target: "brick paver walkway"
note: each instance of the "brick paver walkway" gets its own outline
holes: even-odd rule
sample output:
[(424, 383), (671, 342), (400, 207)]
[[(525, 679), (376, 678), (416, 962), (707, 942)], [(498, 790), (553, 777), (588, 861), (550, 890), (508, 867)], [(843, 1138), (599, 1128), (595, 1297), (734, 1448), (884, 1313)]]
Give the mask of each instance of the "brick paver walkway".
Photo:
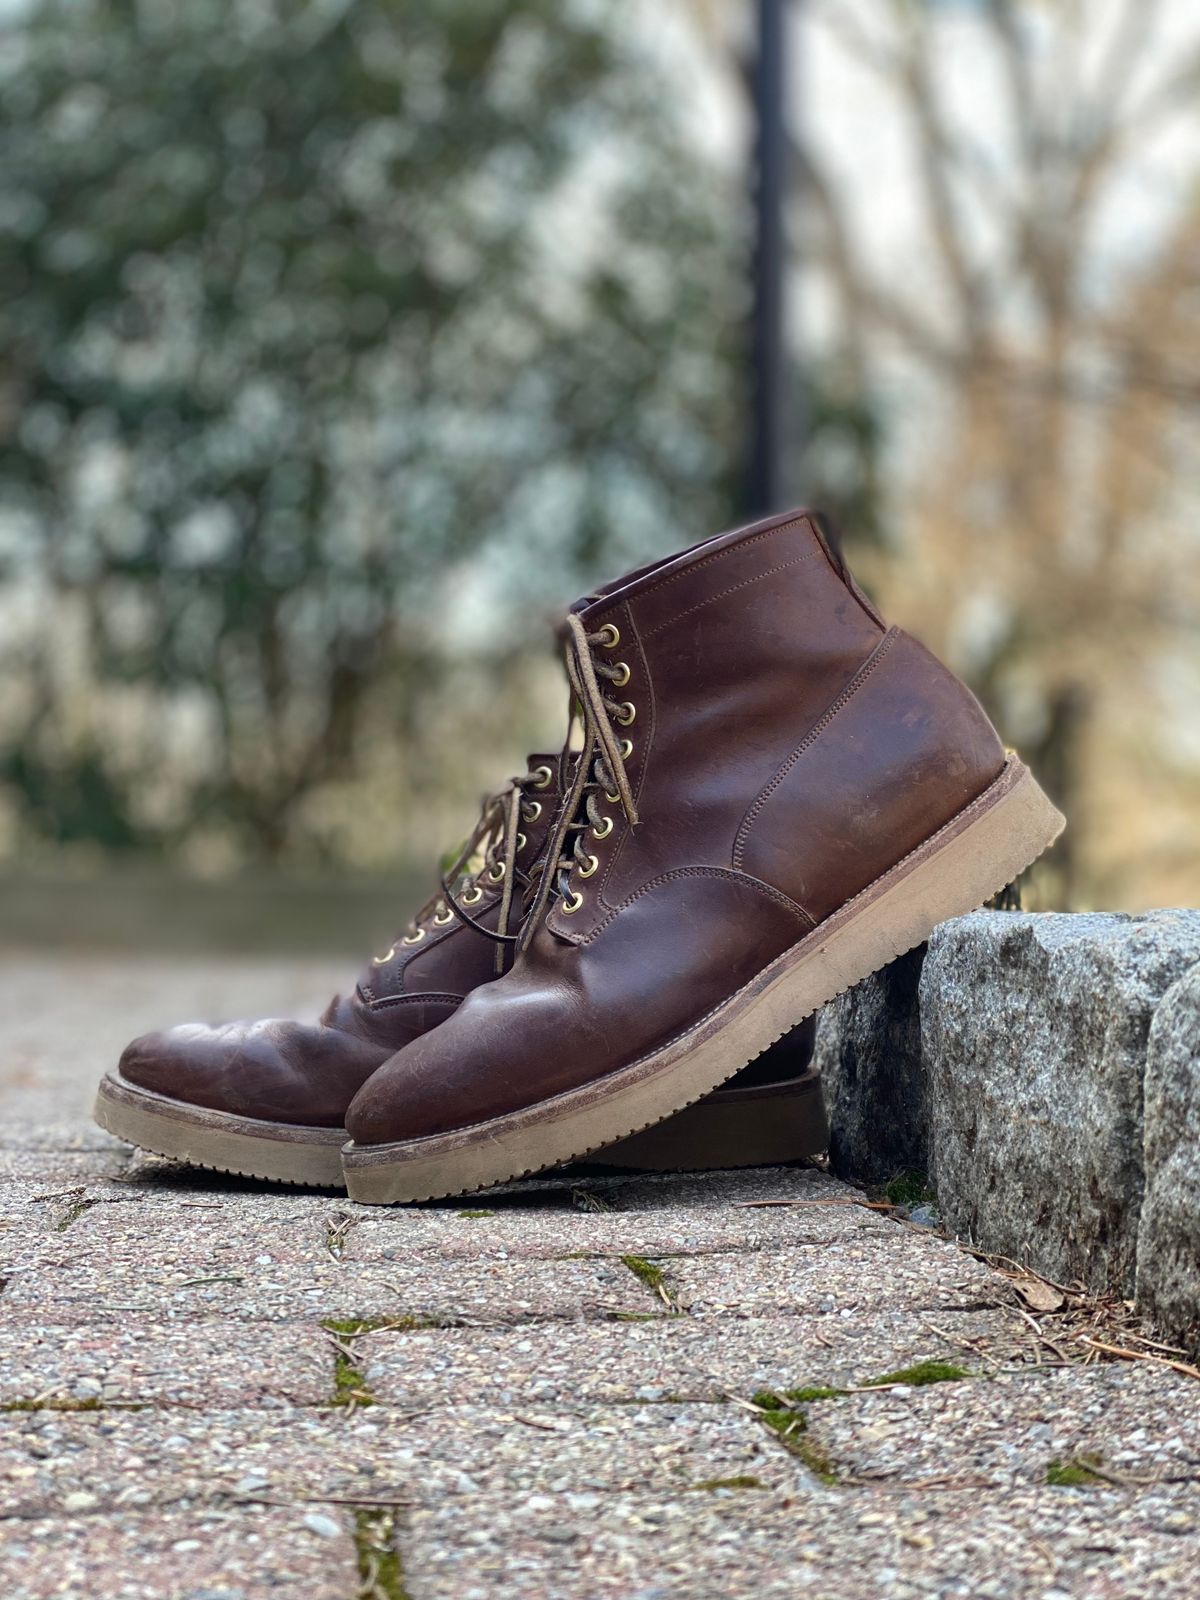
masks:
[[(1160, 1365), (1041, 1366), (1009, 1282), (952, 1245), (880, 1215), (816, 1169), (657, 1179), (586, 1177), (530, 1183), (509, 1194), (408, 1211), (370, 1211), (340, 1199), (209, 1177), (131, 1154), (88, 1123), (93, 1080), (129, 1033), (174, 1018), (317, 1008), (334, 981), (317, 967), (8, 960), (0, 970), (5, 1116), (0, 1142), (0, 1595), (12, 1600), (68, 1595), (100, 1600), (396, 1599), (796, 1596), (902, 1600), (907, 1596), (1189, 1597), (1200, 1589), (1200, 1384)], [(871, 1382), (934, 1361), (970, 1375), (923, 1386)], [(764, 1408), (761, 1391), (851, 1390)]]

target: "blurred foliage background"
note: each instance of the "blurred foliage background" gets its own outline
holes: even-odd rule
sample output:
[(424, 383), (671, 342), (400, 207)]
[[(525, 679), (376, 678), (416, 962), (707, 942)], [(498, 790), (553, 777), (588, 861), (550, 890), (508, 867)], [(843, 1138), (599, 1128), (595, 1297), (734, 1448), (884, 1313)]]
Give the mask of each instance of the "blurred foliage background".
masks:
[[(1, 0), (0, 237), (6, 280), (0, 319), (0, 937), (156, 940), (165, 917), (187, 925), (177, 938), (317, 943), (397, 920), (484, 790), (561, 735), (563, 699), (546, 623), (595, 581), (738, 520), (746, 455), (751, 5), (673, 0)], [(1045, 881), (1048, 902), (1129, 905), (1200, 900), (1200, 558), (1195, 420), (1200, 394), (1200, 24), (1187, 0), (1103, 0), (1086, 8), (1033, 0), (812, 0), (796, 7), (793, 238), (796, 499), (824, 505), (846, 524), (850, 555), (885, 606), (962, 669), (1072, 813), (1072, 842)]]

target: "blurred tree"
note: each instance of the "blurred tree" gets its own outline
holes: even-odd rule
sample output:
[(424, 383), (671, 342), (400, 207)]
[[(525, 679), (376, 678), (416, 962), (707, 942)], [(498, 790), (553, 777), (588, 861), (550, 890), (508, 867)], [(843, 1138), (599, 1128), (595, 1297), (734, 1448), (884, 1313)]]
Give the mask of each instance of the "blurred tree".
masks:
[[(1194, 718), (1181, 717), (1180, 684), (1200, 685), (1200, 546), (1194, 520), (1200, 219), (1195, 200), (1200, 172), (1200, 25), (1187, 5), (1165, 0), (1118, 0), (1088, 8), (1030, 1), (811, 0), (813, 23), (887, 112), (875, 137), (894, 136), (890, 169), (910, 174), (886, 251), (870, 245), (845, 174), (860, 150), (806, 149), (800, 183), (812, 212), (810, 244), (837, 305), (841, 360), (864, 390), (887, 374), (916, 450), (887, 515), (901, 537), (861, 561), (890, 608), (963, 669), (1065, 807), (1072, 823), (1057, 854), (1056, 898), (1143, 903), (1200, 891), (1195, 822), (1161, 790), (1153, 824), (1145, 806), (1147, 780), (1184, 756), (1175, 790), (1194, 796), (1198, 777)], [(1133, 205), (1165, 137), (1176, 169), (1191, 149), (1194, 173), (1172, 209), (1161, 185), (1155, 221), (1132, 224)], [(870, 156), (859, 190), (878, 206)], [(1128, 826), (1135, 801), (1143, 824)]]
[(9, 20), (0, 61), (0, 240), (14, 272), (0, 315), (0, 780), (9, 788), (8, 848), (89, 838), (106, 847), (176, 846), (211, 836), (229, 857), (337, 850), (314, 796), (346, 797), (376, 741), (404, 733), (417, 767), (448, 741), (432, 712), (458, 657), (510, 649), (517, 616), (525, 643), (540, 610), (625, 562), (725, 518), (740, 445), (733, 339), (743, 312), (737, 272), (741, 226), (730, 185), (688, 129), (686, 98), (642, 40), (631, 4), (557, 0), (34, 0)]

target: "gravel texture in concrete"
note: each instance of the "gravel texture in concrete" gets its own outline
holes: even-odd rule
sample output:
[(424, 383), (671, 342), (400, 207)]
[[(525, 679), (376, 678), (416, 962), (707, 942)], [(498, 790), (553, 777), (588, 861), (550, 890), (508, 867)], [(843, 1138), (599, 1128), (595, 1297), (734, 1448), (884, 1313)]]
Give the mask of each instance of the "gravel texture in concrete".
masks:
[[(867, 1207), (861, 1194), (813, 1168), (641, 1178), (585, 1170), (545, 1177), (454, 1204), (383, 1213), (344, 1200), (200, 1173), (125, 1150), (86, 1122), (92, 1086), (127, 1034), (175, 1017), (317, 1010), (334, 980), (318, 968), (76, 965), (65, 997), (57, 970), (21, 961), (0, 973), (0, 1044), (6, 1115), (0, 1162), (0, 1596), (12, 1600), (568, 1600), (708, 1600), (826, 1594), (845, 1600), (1193, 1600), (1200, 1583), (1200, 1382), (1162, 1364), (1036, 1366), (1056, 1359), (1006, 1278), (952, 1244)], [(29, 1015), (30, 995), (43, 997), (46, 1028)], [(952, 1380), (918, 1385), (932, 1362)]]

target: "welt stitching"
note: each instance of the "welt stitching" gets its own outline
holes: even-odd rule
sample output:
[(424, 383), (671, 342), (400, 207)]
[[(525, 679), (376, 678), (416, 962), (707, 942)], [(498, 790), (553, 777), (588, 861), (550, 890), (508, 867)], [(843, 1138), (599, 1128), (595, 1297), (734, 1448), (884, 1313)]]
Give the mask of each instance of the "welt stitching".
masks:
[(695, 866), (670, 870), (648, 881), (614, 908), (579, 941), (582, 945), (592, 942), (618, 913), (626, 909), (650, 891), (668, 882), (682, 878), (703, 876), (731, 880), (764, 895), (807, 925), (809, 932), (816, 928), (816, 922), (806, 910), (782, 891), (749, 875), (718, 866)]
[(898, 630), (890, 629), (871, 656), (831, 704), (753, 803), (739, 827), (734, 846), (732, 865), (740, 869), (749, 832), (764, 806), (798, 761), (868, 680), (871, 674), (887, 655), (898, 636)]
[(666, 628), (674, 625), (690, 614), (753, 584), (763, 580), (791, 567), (820, 558), (822, 551), (808, 551), (801, 555), (760, 572), (700, 601), (683, 611), (672, 615), (648, 631), (644, 637), (650, 639)]

